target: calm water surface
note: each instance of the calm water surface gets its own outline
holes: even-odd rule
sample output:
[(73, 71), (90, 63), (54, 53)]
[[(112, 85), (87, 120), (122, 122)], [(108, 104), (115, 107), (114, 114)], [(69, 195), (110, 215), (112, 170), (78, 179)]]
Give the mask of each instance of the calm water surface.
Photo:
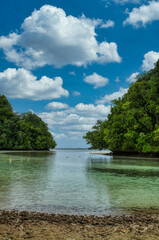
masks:
[(159, 161), (153, 159), (149, 160), (134, 158), (120, 158), (108, 156), (96, 155), (90, 155), (88, 151), (72, 150), (57, 150), (54, 152), (0, 152), (0, 209), (12, 209), (36, 211), (53, 213), (98, 215), (109, 214), (115, 214), (130, 213), (133, 209), (144, 210), (159, 209)]

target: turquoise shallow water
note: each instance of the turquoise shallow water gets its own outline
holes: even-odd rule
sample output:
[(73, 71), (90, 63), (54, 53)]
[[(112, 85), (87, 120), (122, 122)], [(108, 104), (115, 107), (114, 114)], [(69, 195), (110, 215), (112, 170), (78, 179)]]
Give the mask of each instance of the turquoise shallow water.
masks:
[[(75, 150), (57, 150), (54, 152), (0, 152), (0, 209), (13, 209), (34, 211), (54, 213), (73, 214), (101, 215), (106, 214), (129, 214), (133, 210), (145, 211), (146, 210), (159, 209), (159, 160), (151, 159), (148, 160), (135, 158), (119, 158), (115, 157), (89, 154), (89, 151)], [(12, 157), (12, 161), (8, 160)]]

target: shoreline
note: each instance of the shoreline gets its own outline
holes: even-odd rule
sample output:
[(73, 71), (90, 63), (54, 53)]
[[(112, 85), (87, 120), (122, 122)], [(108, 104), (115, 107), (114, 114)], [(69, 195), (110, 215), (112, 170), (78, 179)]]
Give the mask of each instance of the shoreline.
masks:
[(91, 152), (88, 154), (98, 155), (102, 155), (115, 157), (122, 158), (139, 158), (143, 159), (141, 158), (146, 159), (158, 159), (159, 161), (159, 154), (144, 154), (146, 153), (142, 154), (138, 153), (139, 154), (135, 153), (121, 153), (105, 152)]
[(5, 210), (0, 210), (0, 239), (38, 239), (36, 240), (45, 239), (73, 240), (102, 239), (113, 239), (111, 240), (120, 239), (147, 239), (152, 240), (159, 236), (159, 213), (145, 214), (136, 214), (129, 216), (124, 215), (120, 216), (104, 216), (100, 217), (94, 216), (61, 215), (62, 214), (51, 214), (34, 212), (30, 212), (24, 211), (22, 212), (14, 210), (9, 211)]

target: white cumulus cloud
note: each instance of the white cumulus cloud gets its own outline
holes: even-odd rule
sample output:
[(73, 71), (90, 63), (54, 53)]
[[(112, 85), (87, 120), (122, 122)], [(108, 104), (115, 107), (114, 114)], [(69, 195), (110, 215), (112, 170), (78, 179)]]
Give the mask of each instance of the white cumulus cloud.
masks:
[(144, 58), (141, 68), (143, 71), (149, 71), (149, 70), (154, 68), (155, 64), (159, 58), (159, 52), (151, 51), (150, 51), (144, 55)]
[(101, 87), (105, 86), (108, 82), (110, 80), (107, 78), (102, 76), (97, 74), (98, 73), (92, 73), (94, 74), (85, 77), (84, 80), (86, 82), (92, 85), (94, 85), (94, 87), (95, 89)]
[(76, 76), (76, 73), (74, 71), (70, 71), (69, 74), (75, 76)]
[(139, 4), (143, 2), (143, 1), (147, 1), (145, 0), (105, 0), (106, 4), (106, 8), (107, 6), (108, 8), (109, 4), (110, 6), (113, 1), (114, 3), (122, 5), (127, 4)]
[(128, 18), (124, 21), (124, 25), (129, 24), (133, 25), (135, 27), (139, 27), (141, 25), (145, 26), (147, 24), (153, 22), (151, 21), (159, 20), (159, 1), (151, 1), (147, 4), (149, 5), (143, 5), (138, 8), (133, 8), (133, 9), (129, 14)]
[(55, 139), (61, 139), (62, 137), (62, 139), (67, 137), (65, 134), (61, 133), (60, 134), (53, 132), (51, 132), (51, 133)]
[(43, 112), (38, 114), (48, 125), (52, 132), (56, 132), (55, 137), (55, 139), (64, 138), (62, 137), (67, 136), (67, 139), (71, 140), (77, 138), (77, 139), (81, 138), (82, 140), (82, 136), (88, 131), (91, 130), (92, 126), (95, 125), (95, 124), (98, 119), (104, 120), (110, 112), (111, 107), (110, 105), (106, 106), (102, 104), (97, 105), (80, 103), (74, 107), (70, 107), (66, 109), (57, 111), (45, 112)]
[(107, 20), (106, 22), (101, 25), (101, 28), (111, 28), (109, 27), (113, 28), (115, 26), (115, 22), (111, 20)]
[(63, 96), (67, 97), (70, 93), (62, 87), (63, 83), (63, 81), (61, 77), (55, 77), (54, 79), (44, 76), (39, 80), (38, 81), (36, 76), (35, 76), (29, 71), (22, 68), (18, 69), (13, 68), (9, 68), (3, 72), (0, 72), (0, 93), (12, 98), (29, 99), (34, 100), (55, 99), (59, 98)]
[(87, 18), (84, 16), (78, 18), (71, 15), (67, 16), (63, 9), (48, 5), (44, 5), (38, 11), (36, 10), (27, 18), (26, 18), (21, 26), (21, 33), (13, 33), (7, 36), (0, 36), (0, 46), (3, 50), (7, 60), (13, 62), (18, 66), (21, 66), (30, 69), (47, 65), (52, 65), (56, 67), (61, 67), (69, 64), (77, 66), (87, 65), (93, 62), (103, 63), (116, 62), (122, 62), (117, 50), (117, 44), (113, 42), (110, 43), (104, 42), (99, 43), (96, 39), (95, 27), (102, 25), (102, 20), (96, 20)]
[(80, 96), (81, 94), (81, 93), (77, 91), (74, 91), (72, 92), (73, 96)]
[(118, 82), (116, 83), (120, 82), (120, 80), (118, 76), (117, 76), (115, 80), (115, 82)]
[(136, 81), (136, 78), (139, 74), (139, 72), (136, 72), (132, 74), (126, 79), (127, 82), (132, 83)]
[(47, 109), (52, 110), (67, 109), (69, 107), (66, 103), (56, 102), (51, 102), (47, 104), (46, 107)]
[(104, 115), (110, 111), (110, 106), (106, 106), (102, 104), (96, 105), (96, 106), (92, 104), (86, 104), (80, 103), (76, 105), (75, 108), (76, 111), (81, 114), (82, 112), (84, 115), (95, 116)]
[(103, 97), (99, 100), (96, 101), (97, 105), (98, 104), (110, 103), (112, 100), (120, 98), (126, 93), (127, 93), (128, 89), (127, 89), (120, 87), (119, 91), (115, 92), (111, 94), (108, 94)]

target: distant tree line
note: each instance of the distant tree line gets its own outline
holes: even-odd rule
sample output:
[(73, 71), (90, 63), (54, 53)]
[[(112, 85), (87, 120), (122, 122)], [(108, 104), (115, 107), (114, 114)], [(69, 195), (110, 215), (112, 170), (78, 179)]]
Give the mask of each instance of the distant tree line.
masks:
[(56, 144), (56, 143), (52, 135), (48, 130), (48, 128), (47, 124), (43, 122), (41, 118), (37, 116), (37, 115), (30, 112), (21, 114), (14, 113), (10, 103), (4, 95), (0, 95), (0, 149), (7, 150), (7, 149), (14, 150), (46, 150), (50, 149), (55, 148)]
[(105, 121), (98, 121), (91, 131), (87, 132), (84, 137), (89, 145), (90, 143), (92, 149), (105, 149), (107, 148), (115, 153), (122, 152), (150, 153), (159, 154), (159, 59), (155, 66), (155, 68), (146, 73), (141, 74), (137, 76), (137, 81), (134, 83), (132, 83), (127, 93), (121, 98), (112, 101), (113, 105), (110, 113)]

